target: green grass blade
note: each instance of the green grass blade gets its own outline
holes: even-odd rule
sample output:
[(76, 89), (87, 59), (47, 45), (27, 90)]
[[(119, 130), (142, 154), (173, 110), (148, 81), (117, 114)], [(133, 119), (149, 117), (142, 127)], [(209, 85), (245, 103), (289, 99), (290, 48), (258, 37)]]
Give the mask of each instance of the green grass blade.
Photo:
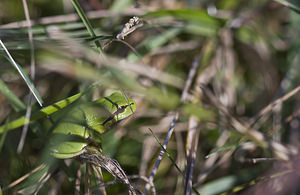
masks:
[[(96, 37), (96, 35), (89, 20), (85, 14), (81, 7), (77, 1), (78, 0), (72, 0), (72, 3), (75, 9), (83, 22), (89, 33), (91, 37), (92, 38)], [(102, 49), (101, 44), (98, 40), (95, 40), (95, 44), (98, 50), (101, 54), (104, 54)]]
[(41, 107), (43, 106), (43, 101), (38, 92), (29, 78), (23, 70), (22, 67), (17, 64), (12, 57), (6, 48), (1, 39), (0, 42), (0, 43), (4, 50), (7, 55), (8, 58), (12, 65), (17, 69), (19, 73), (22, 77), (26, 83), (30, 90)]
[(0, 79), (0, 91), (6, 98), (10, 103), (15, 111), (18, 112), (22, 110), (26, 109), (26, 105), (10, 90), (4, 82)]

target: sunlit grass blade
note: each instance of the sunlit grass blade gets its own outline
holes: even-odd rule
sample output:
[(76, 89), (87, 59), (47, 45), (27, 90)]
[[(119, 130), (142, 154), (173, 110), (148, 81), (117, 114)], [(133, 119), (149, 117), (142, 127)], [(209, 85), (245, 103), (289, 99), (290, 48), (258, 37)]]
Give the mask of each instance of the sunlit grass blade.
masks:
[(2, 41), (1, 39), (0, 42), (0, 43), (4, 50), (7, 55), (8, 58), (12, 65), (17, 69), (19, 73), (22, 77), (26, 83), (30, 90), (41, 107), (43, 106), (43, 101), (38, 92), (29, 78), (23, 70), (21, 66), (18, 65), (12, 57)]
[(4, 82), (0, 79), (0, 91), (6, 98), (10, 103), (15, 111), (18, 112), (22, 110), (26, 109), (26, 107), (24, 103), (10, 90)]

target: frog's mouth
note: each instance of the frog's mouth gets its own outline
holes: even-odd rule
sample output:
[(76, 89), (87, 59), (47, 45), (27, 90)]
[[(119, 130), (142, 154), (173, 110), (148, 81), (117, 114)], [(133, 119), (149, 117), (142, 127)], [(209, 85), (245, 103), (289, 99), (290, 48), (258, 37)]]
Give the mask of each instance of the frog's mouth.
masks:
[(118, 109), (107, 118), (102, 124), (103, 126), (107, 123), (113, 120), (115, 116), (124, 112), (127, 107), (133, 104), (132, 102), (131, 104), (118, 107)]

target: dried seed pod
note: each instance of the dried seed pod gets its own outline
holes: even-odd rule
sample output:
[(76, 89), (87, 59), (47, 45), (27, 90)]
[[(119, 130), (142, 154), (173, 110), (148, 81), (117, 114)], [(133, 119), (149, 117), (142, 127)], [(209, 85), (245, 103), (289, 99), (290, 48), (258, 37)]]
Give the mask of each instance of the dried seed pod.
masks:
[(118, 39), (124, 39), (125, 37), (126, 36), (134, 31), (138, 28), (142, 26), (143, 25), (143, 21), (142, 21), (137, 17), (135, 16), (133, 17), (125, 24), (123, 28), (120, 32), (116, 37)]

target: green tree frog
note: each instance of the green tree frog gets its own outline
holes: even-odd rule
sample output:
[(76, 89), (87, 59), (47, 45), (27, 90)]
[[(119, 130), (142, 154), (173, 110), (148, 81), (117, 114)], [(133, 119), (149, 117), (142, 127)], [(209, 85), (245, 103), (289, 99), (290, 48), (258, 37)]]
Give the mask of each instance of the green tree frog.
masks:
[(101, 152), (101, 134), (111, 128), (115, 124), (133, 114), (136, 109), (136, 103), (130, 98), (126, 99), (122, 94), (116, 92), (108, 96), (97, 100), (93, 102), (76, 105), (69, 108), (65, 109), (54, 117), (55, 124), (53, 130), (53, 137), (51, 147), (51, 153), (55, 158), (64, 159), (72, 158), (91, 151), (89, 148), (93, 148)]

